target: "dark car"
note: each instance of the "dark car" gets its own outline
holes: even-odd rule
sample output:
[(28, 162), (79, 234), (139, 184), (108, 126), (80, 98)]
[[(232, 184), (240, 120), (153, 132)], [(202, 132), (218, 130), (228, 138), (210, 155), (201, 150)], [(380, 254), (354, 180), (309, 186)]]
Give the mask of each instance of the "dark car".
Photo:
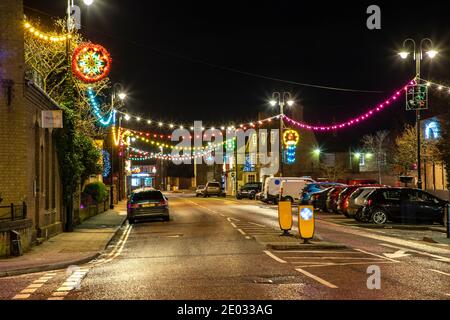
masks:
[(300, 199), (302, 204), (307, 205), (305, 204), (310, 204), (312, 199), (311, 199), (313, 195), (327, 188), (334, 186), (341, 185), (340, 183), (328, 182), (317, 182), (315, 183), (310, 183), (305, 186), (301, 193)]
[(333, 212), (337, 213), (337, 203), (339, 195), (347, 186), (336, 186), (332, 188), (332, 190), (328, 193), (327, 197), (326, 204), (324, 211), (327, 212)]
[(314, 207), (314, 208), (319, 210), (325, 212), (326, 208), (326, 203), (328, 196), (329, 192), (331, 192), (332, 191), (334, 187), (330, 187), (316, 193), (312, 196), (312, 200), (311, 203)]
[(444, 225), (444, 210), (448, 202), (440, 199), (422, 190), (410, 188), (380, 188), (373, 191), (367, 198), (362, 209), (362, 215), (368, 218), (369, 221), (376, 224), (383, 224), (389, 221), (405, 223), (408, 222), (417, 222), (430, 223), (437, 222)]
[(136, 220), (150, 218), (161, 218), (165, 221), (169, 221), (170, 218), (169, 213), (169, 208), (168, 199), (164, 196), (160, 190), (149, 188), (145, 188), (143, 189), (138, 189), (133, 191), (127, 203), (127, 217), (130, 224), (133, 224)]
[(203, 197), (218, 196), (225, 196), (225, 194), (223, 191), (219, 182), (208, 182), (205, 187), (201, 192), (201, 193)]
[(241, 187), (239, 191), (237, 193), (236, 198), (239, 200), (245, 198), (251, 199), (251, 200), (255, 199), (255, 195), (260, 192), (261, 192), (262, 188), (262, 183), (258, 182), (253, 182), (255, 183), (247, 183)]

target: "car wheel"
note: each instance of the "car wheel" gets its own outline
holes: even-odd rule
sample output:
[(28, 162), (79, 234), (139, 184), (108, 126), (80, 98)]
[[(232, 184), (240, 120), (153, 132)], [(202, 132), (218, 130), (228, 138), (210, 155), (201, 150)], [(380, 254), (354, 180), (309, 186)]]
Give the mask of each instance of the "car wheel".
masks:
[(249, 193), (248, 197), (250, 200), (254, 200), (255, 198), (256, 193), (252, 192), (250, 193)]
[(350, 215), (346, 212), (344, 210), (343, 214), (345, 217), (350, 218)]
[(293, 203), (294, 201), (292, 197), (289, 196), (283, 199), (286, 201), (290, 201), (289, 202)]
[(128, 221), (129, 224), (131, 225), (135, 223), (135, 220), (131, 218), (129, 218)]
[(203, 197), (206, 198), (207, 196), (207, 194), (203, 194)]
[(384, 211), (380, 209), (376, 209), (372, 215), (370, 221), (375, 224), (381, 225), (386, 223), (387, 219), (387, 215)]
[(241, 200), (243, 198), (239, 196), (236, 196), (237, 201), (238, 200)]

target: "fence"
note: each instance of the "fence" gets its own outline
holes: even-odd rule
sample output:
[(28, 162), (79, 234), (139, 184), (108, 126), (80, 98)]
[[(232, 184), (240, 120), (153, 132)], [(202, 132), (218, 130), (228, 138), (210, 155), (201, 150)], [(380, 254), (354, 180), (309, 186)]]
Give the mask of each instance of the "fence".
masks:
[(91, 204), (86, 206), (79, 211), (79, 216), (78, 223), (81, 223), (86, 220), (90, 218), (106, 211), (109, 210), (109, 198), (107, 198), (107, 199), (100, 203), (96, 204)]
[(25, 202), (24, 202), (20, 205), (15, 205), (11, 203), (9, 206), (0, 206), (0, 222), (21, 220), (26, 219), (27, 213), (27, 207)]

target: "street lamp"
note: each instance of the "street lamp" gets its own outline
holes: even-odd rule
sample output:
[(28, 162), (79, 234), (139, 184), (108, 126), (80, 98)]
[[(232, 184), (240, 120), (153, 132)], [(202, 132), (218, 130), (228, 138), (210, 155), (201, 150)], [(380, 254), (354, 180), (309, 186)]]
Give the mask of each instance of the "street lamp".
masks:
[[(416, 46), (416, 43), (414, 39), (409, 38), (403, 41), (403, 50), (399, 54), (402, 59), (406, 59), (409, 55), (410, 52), (406, 50), (407, 43), (411, 43), (413, 46), (413, 58), (416, 62), (416, 81), (420, 81), (420, 75), (421, 61), (424, 57), (424, 45), (427, 41), (429, 45), (429, 50), (425, 52), (428, 57), (432, 60), (439, 52), (433, 49), (433, 43), (431, 39), (427, 38), (423, 38), (420, 42), (419, 46)], [(417, 188), (422, 190), (421, 164), (421, 140), (420, 113), (420, 109), (416, 109), (416, 120), (417, 142), (417, 165), (418, 175)]]
[(84, 4), (88, 6), (89, 6), (93, 4), (94, 0), (83, 0)]
[[(114, 112), (116, 101), (118, 97), (121, 104), (119, 107), (123, 105), (126, 95), (123, 91), (123, 86), (119, 83), (115, 83), (112, 88), (111, 99), (111, 109)], [(113, 197), (114, 193), (114, 165), (113, 167), (114, 161), (114, 137), (112, 137), (111, 146), (111, 155), (110, 159), (111, 163), (111, 173), (110, 196), (111, 199), (110, 204), (110, 209), (114, 209), (114, 201)], [(121, 124), (122, 116), (120, 116), (119, 121), (119, 136), (120, 134), (120, 128)], [(119, 193), (120, 193), (120, 176), (118, 177), (119, 187)], [(129, 116), (126, 114), (124, 119), (128, 120)], [(119, 163), (119, 172), (120, 170), (120, 161)], [(120, 199), (120, 194), (117, 195)]]
[(288, 92), (283, 92), (282, 94), (279, 92), (274, 92), (272, 95), (272, 99), (268, 102), (273, 108), (278, 104), (280, 108), (279, 129), (279, 150), (280, 158), (279, 162), (280, 168), (280, 176), (283, 176), (283, 145), (282, 141), (283, 137), (283, 128), (284, 122), (283, 124), (284, 106), (287, 104), (290, 108), (296, 103), (292, 98), (291, 94)]

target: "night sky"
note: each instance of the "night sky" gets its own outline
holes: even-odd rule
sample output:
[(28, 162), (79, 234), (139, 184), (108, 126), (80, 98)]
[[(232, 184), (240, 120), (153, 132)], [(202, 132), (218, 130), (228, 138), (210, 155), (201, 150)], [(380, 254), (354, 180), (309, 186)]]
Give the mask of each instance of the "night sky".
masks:
[[(232, 122), (236, 123), (255, 119), (260, 111), (271, 110), (267, 101), (273, 91), (290, 91), (305, 108), (305, 121), (315, 124), (327, 124), (346, 120), (365, 111), (389, 96), (414, 76), (416, 68), (412, 59), (402, 60), (396, 55), (404, 39), (431, 37), (440, 53), (434, 62), (423, 60), (422, 77), (448, 83), (450, 66), (450, 25), (448, 1), (422, 1), (420, 7), (412, 1), (361, 2), (343, 1), (176, 1), (98, 0), (87, 11), (81, 0), (83, 32), (93, 42), (102, 44), (109, 49), (113, 58), (112, 81), (124, 83), (130, 98), (127, 102), (129, 112), (153, 119), (176, 123), (200, 120), (216, 126)], [(338, 134), (337, 138), (345, 143), (358, 136), (385, 128), (391, 128), (413, 118), (413, 113), (406, 113), (403, 99), (391, 109), (369, 122)], [(51, 17), (64, 16), (66, 2), (62, 0), (24, 1), (26, 14), (40, 17), (43, 23), (50, 23)], [(383, 93), (361, 93), (323, 90), (264, 79), (225, 70), (221, 67), (233, 69), (291, 81), (346, 88), (379, 91)], [(368, 30), (366, 26), (366, 9), (371, 3), (381, 6), (382, 30)]]

